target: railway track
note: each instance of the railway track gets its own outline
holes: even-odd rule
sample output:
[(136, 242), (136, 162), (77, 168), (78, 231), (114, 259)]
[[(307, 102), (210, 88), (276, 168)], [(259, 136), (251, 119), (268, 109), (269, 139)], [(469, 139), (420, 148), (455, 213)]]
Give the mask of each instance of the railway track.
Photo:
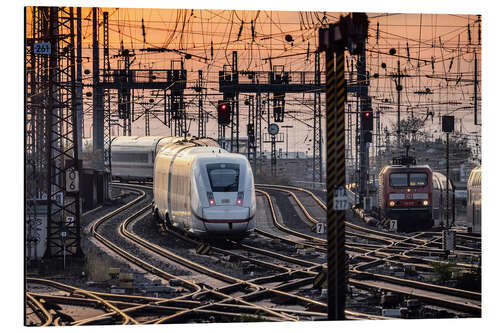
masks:
[[(149, 219), (151, 186), (146, 185), (112, 184), (136, 193), (137, 198), (116, 210), (96, 220), (90, 227), (90, 232), (97, 242), (132, 265), (162, 279), (169, 284), (174, 282), (182, 287), (183, 292), (178, 297), (156, 298), (91, 292), (76, 288), (67, 295), (53, 295), (28, 292), (27, 297), (30, 308), (39, 321), (36, 325), (85, 325), (98, 323), (149, 324), (191, 322), (196, 319), (211, 322), (235, 321), (243, 317), (253, 320), (280, 321), (314, 320), (326, 318), (327, 304), (318, 300), (319, 294), (300, 295), (306, 290), (310, 290), (315, 276), (327, 267), (319, 257), (316, 263), (298, 250), (303, 248), (324, 255), (327, 246), (325, 238), (296, 231), (280, 222), (271, 195), (262, 188), (256, 192), (267, 202), (273, 225), (280, 231), (281, 235), (268, 230), (256, 229), (255, 236), (240, 242), (229, 240), (210, 244), (211, 256), (199, 256), (195, 261), (168, 249), (165, 245), (140, 236), (133, 230)], [(413, 251), (431, 251), (436, 235), (430, 239), (421, 239), (421, 235), (393, 235), (383, 232), (375, 232), (355, 224), (352, 234), (363, 241), (348, 243), (352, 263), (350, 285), (362, 290), (389, 291), (418, 298), (424, 302), (462, 311), (474, 315), (480, 315), (480, 294), (464, 295), (463, 291), (370, 272), (373, 267), (383, 264), (401, 265), (408, 262), (423, 271), (431, 269), (425, 259), (418, 262)], [(100, 306), (103, 312), (92, 317), (73, 321), (62, 320), (64, 314), (55, 315), (46, 310), (40, 300), (56, 304), (79, 304), (83, 306)], [(312, 193), (307, 205), (303, 204), (297, 191), (305, 195), (307, 190), (293, 188), (279, 187), (279, 191), (296, 191), (292, 197), (310, 226), (322, 219), (317, 216), (319, 210), (324, 208), (324, 204)], [(220, 271), (203, 263), (209, 257), (214, 261), (226, 264), (230, 261), (253, 267), (261, 273), (250, 276), (247, 271), (244, 279)], [(220, 281), (215, 285), (192, 281), (170, 273), (156, 264), (163, 261), (175, 263), (190, 271), (210, 277), (211, 281)], [(204, 243), (174, 230), (164, 229), (160, 238), (173, 237), (189, 245), (183, 245), (192, 252)], [(117, 234), (137, 250), (131, 251), (122, 243), (109, 238), (110, 229), (105, 223), (122, 213), (127, 215), (114, 227)], [(384, 317), (352, 311), (345, 311), (348, 319), (379, 319)], [(293, 255), (275, 249), (276, 245), (297, 252)], [(321, 208), (312, 213), (308, 209), (314, 200)], [(145, 258), (156, 257), (153, 263)], [(266, 184), (267, 191), (274, 187)], [(42, 283), (31, 279), (29, 283)]]
[[(214, 271), (192, 261), (188, 260), (169, 251), (164, 248), (142, 239), (128, 230), (129, 225), (134, 224), (133, 219), (129, 218), (120, 225), (120, 233), (130, 240), (135, 242), (159, 255), (167, 258), (185, 266), (224, 281), (230, 284), (228, 286), (214, 290), (198, 292), (194, 297), (209, 294), (213, 297), (215, 291), (220, 298), (222, 290), (226, 298), (245, 303), (244, 305), (256, 307), (255, 302), (257, 299), (282, 297), (291, 300), (295, 303), (301, 303), (308, 307), (312, 306), (324, 310), (323, 312), (302, 311), (282, 309), (276, 316), (283, 320), (295, 320), (301, 317), (315, 317), (313, 316), (325, 317), (326, 313), (326, 304), (302, 297), (283, 291), (306, 283), (310, 283), (315, 274), (302, 269), (293, 271), (283, 266), (279, 266), (273, 263), (254, 260), (250, 258), (244, 258), (245, 260), (280, 272), (270, 276), (262, 277), (249, 281), (245, 281)], [(239, 244), (246, 251), (252, 251), (286, 261), (309, 268), (313, 265), (305, 261), (262, 250)], [(275, 281), (282, 281), (285, 277), (288, 284), (282, 284), (279, 289), (264, 287), (263, 283), (275, 283)], [(174, 320), (179, 320), (179, 316), (186, 316), (187, 312), (180, 315), (173, 315), (156, 323), (171, 322)], [(226, 294), (230, 291), (233, 292), (247, 293), (236, 298)], [(222, 254), (234, 256), (234, 252), (229, 253), (227, 250), (212, 248)], [(349, 314), (354, 318), (361, 317), (368, 319), (369, 315), (353, 313)], [(257, 306), (258, 311), (268, 312), (273, 315), (276, 315), (275, 311), (269, 311), (269, 309)], [(147, 214), (147, 208), (143, 208), (138, 214)], [(216, 305), (221, 307), (223, 302), (219, 302)], [(246, 299), (251, 299), (253, 303), (248, 303)], [(299, 281), (290, 281), (294, 277)], [(178, 233), (176, 237), (182, 237)], [(194, 246), (200, 246), (197, 242)], [(285, 315), (290, 312), (293, 315)], [(190, 313), (195, 310), (191, 309)], [(139, 216), (136, 220), (140, 220)]]
[[(350, 241), (345, 242), (347, 251), (355, 250), (359, 253), (351, 257), (351, 261), (362, 261), (349, 270), (353, 276), (363, 277), (360, 279), (350, 278), (348, 283), (360, 288), (391, 291), (418, 298), (426, 302), (443, 306), (477, 316), (481, 314), (481, 295), (478, 293), (417, 281), (394, 277), (387, 275), (371, 273), (367, 269), (384, 264), (402, 265), (409, 264), (422, 271), (431, 271), (433, 266), (429, 265), (440, 261), (420, 258), (410, 255), (414, 252), (431, 251), (441, 253), (443, 252), (432, 246), (437, 241), (434, 237), (430, 239), (421, 239), (422, 236), (429, 236), (428, 233), (419, 233), (412, 235), (400, 235), (377, 231), (372, 231), (375, 236), (365, 237), (373, 230), (346, 221), (346, 228), (357, 230), (356, 236), (365, 238), (385, 241), (387, 244), (382, 246), (376, 245), (367, 250), (363, 245), (356, 244), (354, 247)], [(326, 212), (325, 204), (311, 192), (307, 190), (284, 186), (263, 185), (261, 188), (273, 189), (290, 194), (300, 209), (305, 210), (304, 205), (300, 204), (300, 199), (293, 191), (309, 194)], [(312, 223), (318, 223), (319, 219), (314, 217), (309, 212), (304, 211), (303, 215)], [(459, 263), (458, 266), (464, 268), (478, 268), (474, 265)], [(390, 253), (386, 250), (393, 250), (400, 245), (405, 245), (396, 252)], [(269, 194), (261, 191), (268, 199), (268, 203), (273, 204)], [(353, 236), (353, 232), (346, 232), (349, 236)], [(311, 236), (307, 235), (303, 238), (310, 239)], [(280, 230), (286, 230), (286, 227), (281, 227)], [(293, 235), (299, 234), (292, 230)]]

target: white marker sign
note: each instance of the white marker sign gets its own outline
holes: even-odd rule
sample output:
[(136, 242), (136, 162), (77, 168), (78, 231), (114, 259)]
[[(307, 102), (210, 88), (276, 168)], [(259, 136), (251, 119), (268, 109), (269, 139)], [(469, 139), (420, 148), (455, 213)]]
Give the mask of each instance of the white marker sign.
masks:
[(66, 170), (66, 192), (78, 192), (79, 190), (79, 175), (77, 170), (73, 167), (70, 168)]
[(339, 189), (335, 190), (334, 196), (333, 209), (336, 210), (346, 210), (348, 207), (348, 201), (347, 192), (345, 188), (337, 188)]
[(389, 229), (390, 231), (395, 232), (397, 231), (397, 220), (390, 220)]
[(75, 217), (73, 216), (67, 216), (66, 219), (66, 223), (68, 226), (72, 226), (74, 225)]
[(321, 234), (325, 233), (325, 224), (323, 223), (317, 223), (316, 226), (316, 233)]

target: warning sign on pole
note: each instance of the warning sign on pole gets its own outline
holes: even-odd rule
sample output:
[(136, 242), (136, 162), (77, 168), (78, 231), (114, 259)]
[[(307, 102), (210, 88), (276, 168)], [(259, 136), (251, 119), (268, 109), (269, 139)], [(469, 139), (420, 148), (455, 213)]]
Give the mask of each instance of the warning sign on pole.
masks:
[(79, 190), (79, 176), (78, 171), (73, 167), (71, 167), (66, 170), (66, 192), (78, 192)]

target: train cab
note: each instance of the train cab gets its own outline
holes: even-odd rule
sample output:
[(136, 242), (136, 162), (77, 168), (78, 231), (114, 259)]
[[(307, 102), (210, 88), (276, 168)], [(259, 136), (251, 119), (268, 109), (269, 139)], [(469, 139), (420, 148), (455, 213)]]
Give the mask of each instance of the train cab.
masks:
[(419, 166), (391, 165), (383, 168), (379, 175), (379, 208), (380, 212), (385, 218), (398, 221), (398, 230), (405, 231), (410, 231), (429, 228), (433, 226), (432, 211), (432, 170), (427, 166)]

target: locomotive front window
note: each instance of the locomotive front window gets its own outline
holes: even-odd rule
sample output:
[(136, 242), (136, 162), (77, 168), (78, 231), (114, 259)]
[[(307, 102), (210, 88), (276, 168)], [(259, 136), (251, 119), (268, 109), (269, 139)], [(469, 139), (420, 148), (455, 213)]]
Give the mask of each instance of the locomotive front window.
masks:
[(389, 176), (389, 180), (390, 186), (395, 187), (413, 187), (426, 186), (428, 183), (428, 177), (426, 173), (394, 173)]
[(409, 182), (410, 186), (426, 186), (428, 177), (426, 173), (410, 173), (409, 176)]
[(239, 174), (239, 165), (232, 163), (217, 163), (213, 164), (207, 164), (207, 171), (209, 178), (210, 184), (213, 192), (238, 192)]
[(401, 187), (408, 186), (408, 174), (404, 173), (393, 173), (391, 174), (390, 175), (390, 180), (389, 182), (391, 187)]

